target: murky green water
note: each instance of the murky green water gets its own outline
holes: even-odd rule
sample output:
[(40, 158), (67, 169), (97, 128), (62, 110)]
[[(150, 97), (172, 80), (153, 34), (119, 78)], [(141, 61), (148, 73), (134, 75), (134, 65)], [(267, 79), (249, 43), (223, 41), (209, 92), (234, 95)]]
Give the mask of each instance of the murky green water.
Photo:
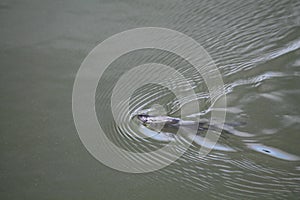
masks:
[[(1, 199), (277, 199), (299, 199), (300, 193), (300, 150), (299, 146), (300, 112), (300, 7), (299, 1), (133, 1), (14, 1), (2, 0), (0, 4), (0, 65), (1, 69), (0, 80), (1, 84), (0, 127), (0, 195)], [(222, 75), (224, 80), (228, 103), (226, 122), (243, 122), (241, 126), (233, 127), (230, 133), (220, 139), (219, 144), (228, 146), (235, 151), (214, 150), (203, 159), (197, 159), (198, 145), (194, 144), (186, 154), (173, 164), (161, 170), (146, 174), (126, 174), (106, 167), (91, 156), (80, 141), (73, 121), (72, 110), (72, 92), (74, 80), (81, 63), (94, 46), (112, 35), (128, 29), (147, 26), (168, 28), (182, 32), (199, 42), (211, 55)], [(114, 62), (107, 71), (96, 94), (96, 109), (99, 120), (111, 135), (111, 140), (123, 147), (146, 150), (165, 143), (156, 140), (147, 143), (130, 140), (127, 124), (117, 130), (112, 122), (109, 108), (110, 92), (118, 76), (128, 68), (155, 60), (179, 68), (186, 66), (182, 60), (154, 50), (141, 50), (122, 57)], [(132, 110), (145, 109), (156, 103), (164, 104), (170, 116), (178, 116), (178, 101), (166, 91), (144, 87), (135, 95)], [(185, 100), (199, 100), (202, 112), (190, 114), (209, 118), (209, 105), (207, 92), (200, 79), (197, 99)]]

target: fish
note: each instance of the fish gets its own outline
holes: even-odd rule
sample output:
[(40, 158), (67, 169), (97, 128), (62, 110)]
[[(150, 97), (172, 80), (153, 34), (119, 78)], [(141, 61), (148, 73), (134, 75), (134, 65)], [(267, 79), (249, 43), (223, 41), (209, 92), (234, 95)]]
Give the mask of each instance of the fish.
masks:
[[(223, 129), (223, 126), (218, 126), (209, 122), (209, 121), (204, 119), (200, 121), (184, 120), (179, 118), (167, 116), (156, 116), (145, 114), (138, 114), (133, 116), (133, 119), (136, 119), (143, 127), (149, 129), (139, 129), (143, 132), (149, 137), (155, 140), (163, 141), (167, 142), (170, 141), (174, 141), (180, 127), (184, 132), (184, 138), (188, 141), (192, 141), (196, 144), (208, 148), (212, 148), (212, 146), (215, 150), (228, 151), (232, 152), (236, 150), (225, 144), (217, 144), (209, 140), (205, 140), (205, 136), (208, 130), (213, 130), (215, 134), (226, 140), (227, 138), (226, 134), (220, 134), (228, 131)], [(194, 135), (196, 129), (196, 138)]]
[(223, 130), (220, 126), (214, 125), (210, 123), (206, 120), (201, 121), (183, 120), (182, 119), (168, 116), (156, 116), (145, 114), (139, 114), (132, 117), (138, 119), (139, 122), (150, 129), (158, 132), (162, 131), (173, 132), (173, 133), (177, 131), (180, 127), (190, 128), (192, 130), (197, 130), (198, 133), (205, 131), (209, 129), (220, 132)]

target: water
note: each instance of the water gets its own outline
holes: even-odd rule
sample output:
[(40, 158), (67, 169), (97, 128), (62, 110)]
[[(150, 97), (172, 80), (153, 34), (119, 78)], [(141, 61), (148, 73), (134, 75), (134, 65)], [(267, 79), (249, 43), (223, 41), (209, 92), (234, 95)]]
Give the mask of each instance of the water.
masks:
[[(242, 199), (299, 199), (300, 193), (299, 133), (300, 127), (300, 78), (300, 5), (298, 1), (164, 1), (42, 1), (4, 1), (0, 3), (1, 46), (0, 55), (1, 70), (1, 128), (0, 153), (1, 157), (0, 172), (1, 187), (0, 194), (1, 199), (96, 199)], [(92, 48), (113, 34), (133, 28), (147, 26), (165, 27), (182, 32), (193, 38), (207, 50), (215, 62), (223, 77), (228, 103), (226, 122), (243, 122), (241, 126), (232, 127), (231, 133), (221, 137), (218, 144), (234, 150), (215, 149), (203, 159), (196, 157), (199, 147), (196, 143), (177, 161), (164, 169), (146, 174), (128, 174), (116, 171), (105, 166), (94, 159), (83, 146), (76, 131), (72, 115), (72, 88), (75, 77), (81, 63)], [(132, 150), (145, 151), (154, 149), (165, 144), (165, 141), (153, 140), (138, 140), (130, 134), (147, 130), (133, 124), (125, 124), (117, 129), (112, 120), (108, 105), (110, 91), (122, 73), (133, 66), (155, 60), (170, 65), (192, 76), (193, 72), (183, 71), (187, 64), (183, 60), (163, 52), (152, 50), (141, 50), (122, 57), (114, 62), (107, 71), (96, 94), (96, 110), (100, 122), (110, 134), (110, 139), (120, 146)], [(167, 91), (158, 86), (148, 85), (140, 89), (133, 98), (132, 111), (149, 108), (154, 104), (163, 104), (168, 115), (176, 117), (180, 109), (178, 102), (186, 103), (194, 99), (177, 99)], [(189, 117), (200, 115), (207, 119), (210, 115), (210, 103), (208, 99), (207, 89), (199, 77), (200, 84), (195, 87), (200, 105), (201, 113), (192, 113)]]

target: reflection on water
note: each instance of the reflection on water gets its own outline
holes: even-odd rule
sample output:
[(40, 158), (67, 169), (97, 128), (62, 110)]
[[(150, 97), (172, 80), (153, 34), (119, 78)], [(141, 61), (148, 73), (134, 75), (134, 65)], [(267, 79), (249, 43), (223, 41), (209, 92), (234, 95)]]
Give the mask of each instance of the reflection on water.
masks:
[[(222, 73), (226, 89), (228, 104), (226, 123), (221, 137), (211, 153), (204, 158), (199, 158), (198, 154), (199, 148), (203, 145), (204, 135), (198, 134), (195, 138), (187, 134), (185, 139), (193, 140), (192, 146), (180, 159), (165, 169), (153, 173), (161, 178), (152, 180), (154, 176), (147, 176), (151, 181), (174, 182), (180, 183), (181, 187), (196, 192), (201, 192), (215, 198), (254, 198), (295, 197), (300, 193), (299, 181), (299, 167), (300, 153), (297, 144), (299, 125), (299, 75), (299, 57), (300, 39), (297, 33), (299, 29), (292, 21), (297, 19), (296, 13), (292, 13), (287, 6), (278, 1), (271, 6), (260, 4), (218, 4), (214, 5), (204, 4), (208, 10), (203, 9), (195, 3), (188, 4), (183, 14), (175, 17), (181, 22), (188, 19), (188, 24), (199, 26), (178, 25), (178, 29), (191, 36), (202, 44), (210, 52)], [(168, 89), (155, 85), (142, 86), (131, 99), (131, 113), (151, 113), (155, 116), (162, 114), (153, 105), (162, 105), (164, 114), (173, 117), (177, 117), (184, 120), (193, 120), (194, 116), (199, 116), (203, 119), (209, 120), (211, 111), (223, 108), (212, 108), (208, 91), (202, 78), (192, 71), (182, 59), (164, 52), (157, 52), (150, 50), (143, 50), (124, 56), (110, 66), (112, 70), (122, 67), (124, 71), (144, 63), (157, 61), (175, 68), (189, 79), (198, 81), (199, 85), (194, 85), (193, 89), (197, 92), (196, 98), (187, 96), (183, 99), (177, 99)], [(110, 139), (124, 148), (136, 151), (143, 151), (154, 150), (174, 140), (179, 140), (174, 130), (160, 130), (162, 126), (157, 127), (157, 123), (147, 127), (142, 124), (131, 121), (131, 123), (121, 125)], [(187, 116), (180, 116), (180, 104), (187, 105), (193, 101), (200, 101), (200, 113), (191, 113)], [(103, 92), (100, 88), (96, 100), (100, 103), (104, 101)], [(103, 124), (110, 123), (98, 113), (99, 121)], [(124, 113), (124, 119), (128, 117), (125, 113), (125, 105), (120, 105), (119, 111)], [(109, 133), (114, 133), (112, 125)], [(178, 85), (181, 86), (185, 83), (179, 81)], [(166, 17), (166, 21), (174, 19)], [(98, 110), (104, 109), (98, 105)], [(114, 76), (115, 72), (107, 75)], [(132, 84), (139, 84), (132, 80)]]
[(285, 160), (290, 161), (299, 161), (300, 159), (300, 157), (290, 154), (275, 148), (266, 146), (264, 145), (253, 143), (254, 144), (250, 144), (252, 143), (248, 144), (249, 148), (250, 148), (254, 150), (271, 156)]
[[(0, 150), (1, 160), (1, 199), (39, 199), (43, 198), (56, 199), (83, 199), (87, 198), (122, 199), (298, 199), (300, 195), (300, 150), (299, 146), (300, 114), (300, 4), (298, 0), (250, 1), (207, 1), (168, 1), (164, 0), (118, 1), (36, 1), (26, 2), (5, 0), (0, 3), (1, 47), (0, 54), (1, 76), (1, 131)], [(185, 33), (201, 44), (211, 55), (223, 77), (227, 96), (226, 123), (225, 129), (213, 151), (203, 158), (198, 158), (198, 152), (203, 140), (202, 132), (185, 154), (170, 166), (152, 173), (139, 175), (125, 174), (114, 171), (93, 160), (79, 141), (72, 119), (71, 103), (72, 87), (76, 73), (83, 59), (94, 46), (113, 34), (132, 28), (147, 26), (165, 27)], [(145, 111), (192, 121), (197, 116), (208, 121), (212, 110), (221, 108), (212, 108), (207, 88), (201, 76), (193, 71), (188, 63), (181, 58), (166, 52), (150, 49), (146, 49), (129, 53), (116, 60), (106, 71), (99, 83), (96, 95), (96, 108), (99, 122), (111, 141), (122, 148), (135, 152), (145, 152), (155, 150), (178, 138), (171, 132), (158, 133), (133, 121), (116, 126), (111, 113), (110, 104), (111, 91), (122, 74), (137, 65), (153, 62), (171, 66), (187, 78), (198, 82), (192, 86), (197, 96), (178, 99), (169, 90), (158, 85), (144, 85), (131, 97), (130, 113)], [(187, 116), (180, 116), (181, 104), (188, 106), (192, 101), (198, 101), (200, 105), (200, 112), (191, 113)], [(120, 116), (127, 122), (126, 105), (119, 105)], [(156, 113), (157, 109), (151, 110), (154, 105), (162, 105), (165, 113)]]

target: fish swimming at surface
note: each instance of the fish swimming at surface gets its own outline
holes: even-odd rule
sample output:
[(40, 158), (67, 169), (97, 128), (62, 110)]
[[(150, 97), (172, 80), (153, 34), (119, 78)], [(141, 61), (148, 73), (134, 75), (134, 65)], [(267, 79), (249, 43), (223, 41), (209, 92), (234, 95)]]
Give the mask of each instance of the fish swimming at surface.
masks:
[[(190, 128), (195, 130), (195, 127), (199, 132), (203, 131), (207, 131), (209, 129), (213, 129), (211, 130), (222, 132), (223, 128), (214, 124), (211, 124), (207, 121), (199, 121), (201, 122), (187, 120), (183, 120), (179, 118), (177, 118), (166, 116), (154, 116), (146, 114), (138, 114), (133, 117), (133, 118), (137, 118), (143, 125), (153, 130), (158, 132), (166, 130), (168, 130), (168, 132), (173, 132), (179, 128), (180, 126)], [(224, 124), (227, 125), (229, 124)]]

